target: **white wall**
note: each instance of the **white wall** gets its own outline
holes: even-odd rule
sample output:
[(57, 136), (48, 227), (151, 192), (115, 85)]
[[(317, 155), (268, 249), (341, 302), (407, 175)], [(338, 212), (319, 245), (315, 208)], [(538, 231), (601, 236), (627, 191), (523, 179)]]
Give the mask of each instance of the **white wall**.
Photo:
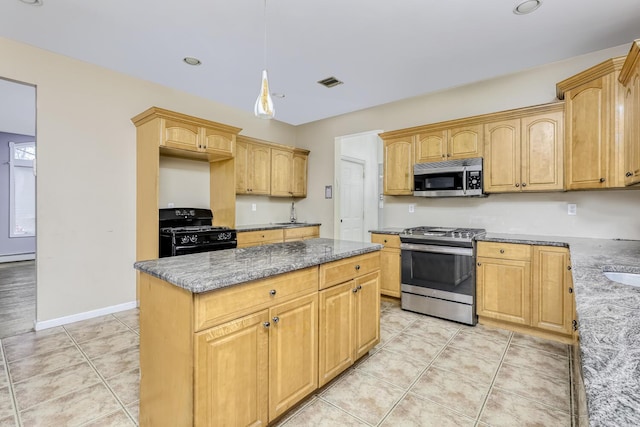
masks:
[(159, 208), (167, 208), (169, 203), (173, 203), (175, 207), (185, 207), (210, 208), (210, 168), (208, 162), (177, 158), (173, 157), (161, 156), (159, 166)]
[[(0, 39), (0, 71), (0, 76), (37, 86), (38, 175), (37, 180), (37, 321), (44, 321), (135, 301), (135, 274), (132, 266), (135, 259), (135, 158), (136, 130), (130, 119), (152, 105), (243, 128), (243, 134), (295, 146), (295, 131), (291, 126), (275, 121), (258, 120), (249, 113), (237, 110), (168, 88), (6, 39)], [(182, 191), (195, 191), (196, 195), (204, 192), (203, 188), (195, 186)], [(208, 185), (208, 176), (202, 185)]]
[[(297, 127), (297, 144), (312, 151), (315, 159), (309, 165), (308, 198), (300, 203), (301, 210), (313, 212), (322, 223), (321, 237), (333, 237), (333, 201), (324, 199), (324, 186), (331, 184), (333, 175), (334, 137), (358, 133), (373, 129), (382, 129), (386, 131), (555, 101), (555, 83), (607, 59), (628, 54), (630, 43), (540, 67), (523, 72), (352, 113)], [(514, 232), (550, 235), (557, 234), (561, 235), (640, 239), (640, 218), (637, 214), (640, 201), (640, 191), (602, 191), (534, 194), (493, 195), (485, 199), (427, 199), (410, 197), (385, 197), (384, 220), (383, 225), (387, 227), (402, 227), (416, 225), (427, 225), (480, 226), (496, 232)], [(567, 217), (566, 202), (578, 203), (577, 217)], [(409, 203), (416, 203), (416, 213), (408, 214)]]

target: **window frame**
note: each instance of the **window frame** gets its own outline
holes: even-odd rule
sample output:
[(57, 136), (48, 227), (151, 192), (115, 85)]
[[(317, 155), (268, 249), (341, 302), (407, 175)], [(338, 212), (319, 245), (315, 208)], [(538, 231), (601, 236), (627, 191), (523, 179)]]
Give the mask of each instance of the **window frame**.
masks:
[[(10, 141), (9, 144), (9, 238), (32, 238), (36, 236), (36, 230), (32, 233), (15, 233), (15, 226), (16, 219), (15, 210), (15, 168), (30, 168), (35, 177), (36, 173), (36, 160), (34, 154), (34, 159), (30, 160), (15, 158), (15, 151), (23, 147), (33, 146), (35, 150), (36, 145), (35, 141), (16, 142)], [(35, 196), (35, 187), (34, 189), (34, 198)]]

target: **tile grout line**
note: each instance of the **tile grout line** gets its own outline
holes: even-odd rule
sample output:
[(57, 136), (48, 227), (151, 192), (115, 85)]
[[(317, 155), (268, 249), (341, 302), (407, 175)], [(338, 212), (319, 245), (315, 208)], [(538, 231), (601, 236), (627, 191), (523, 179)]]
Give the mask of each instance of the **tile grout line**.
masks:
[(487, 401), (494, 387), (495, 382), (497, 377), (504, 362), (504, 359), (507, 353), (512, 342), (513, 337), (514, 333), (510, 331), (508, 340), (497, 368), (488, 389), (487, 394), (484, 399), (476, 418), (475, 422), (475, 426), (478, 426), (481, 418), (485, 409)]
[(5, 368), (5, 375), (7, 379), (7, 386), (9, 389), (14, 411), (14, 419), (18, 427), (22, 427), (22, 421), (18, 410), (17, 401), (15, 396), (15, 392), (13, 386), (13, 382), (9, 374), (9, 368), (4, 346), (4, 341), (0, 339), (0, 350), (3, 360)]
[[(109, 391), (116, 400), (129, 419), (137, 426), (138, 424), (126, 408), (126, 407), (118, 396), (95, 366), (91, 359), (82, 349), (79, 344), (63, 324), (64, 330), (70, 337), (77, 348), (86, 360), (89, 365), (94, 371), (96, 373), (103, 384)], [(83, 423), (85, 424), (97, 420), (102, 417), (98, 417)], [(115, 318), (113, 314), (110, 315)]]

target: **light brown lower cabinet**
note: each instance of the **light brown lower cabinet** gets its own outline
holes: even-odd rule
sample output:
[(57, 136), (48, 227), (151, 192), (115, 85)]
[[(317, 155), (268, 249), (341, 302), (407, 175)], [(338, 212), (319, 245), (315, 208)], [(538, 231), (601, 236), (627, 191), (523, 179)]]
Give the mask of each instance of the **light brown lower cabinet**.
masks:
[(492, 242), (479, 242), (477, 252), (477, 312), (480, 323), (489, 323), (521, 331), (550, 337), (570, 339), (572, 332), (572, 324), (574, 317), (574, 302), (568, 249), (563, 247), (540, 246)]
[(322, 290), (319, 294), (320, 318), (319, 347), (319, 387), (323, 386), (349, 367), (357, 360), (378, 344), (380, 335), (379, 329), (380, 301), (379, 281), (380, 277), (379, 270)]
[(380, 253), (380, 288), (381, 294), (397, 298), (401, 298), (401, 259), (400, 240), (398, 235), (380, 234), (372, 233), (371, 238), (372, 243), (382, 244), (383, 248)]
[(263, 245), (267, 244), (287, 242), (304, 240), (319, 237), (319, 226), (308, 226), (310, 227), (281, 228), (253, 231), (238, 232), (237, 235), (238, 248)]

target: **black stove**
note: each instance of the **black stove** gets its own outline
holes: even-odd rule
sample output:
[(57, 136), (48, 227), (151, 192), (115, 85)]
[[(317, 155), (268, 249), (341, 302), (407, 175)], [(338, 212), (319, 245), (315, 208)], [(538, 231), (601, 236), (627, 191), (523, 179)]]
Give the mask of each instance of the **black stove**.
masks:
[(165, 257), (235, 248), (237, 247), (237, 231), (228, 227), (212, 226), (213, 214), (211, 210), (198, 208), (168, 208), (159, 210), (159, 257)]
[(471, 247), (473, 241), (476, 237), (480, 237), (486, 234), (486, 230), (473, 228), (457, 228), (428, 226), (421, 226), (403, 230), (400, 234), (400, 238), (401, 242), (410, 243), (439, 244), (450, 244), (454, 246), (466, 246)]

